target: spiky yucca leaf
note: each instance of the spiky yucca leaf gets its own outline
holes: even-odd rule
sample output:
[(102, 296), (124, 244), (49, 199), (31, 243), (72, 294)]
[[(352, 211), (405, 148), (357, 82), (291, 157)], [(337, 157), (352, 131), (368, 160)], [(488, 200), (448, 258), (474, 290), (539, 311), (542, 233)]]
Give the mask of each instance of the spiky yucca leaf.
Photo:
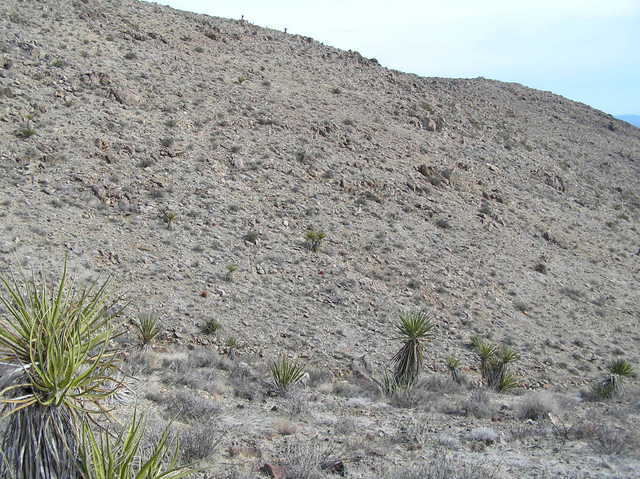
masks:
[(169, 431), (167, 427), (151, 451), (146, 455), (142, 449), (142, 440), (144, 428), (144, 419), (135, 413), (128, 428), (114, 438), (110, 438), (106, 432), (96, 436), (87, 424), (83, 425), (82, 436), (83, 440), (79, 458), (80, 468), (83, 479), (179, 479), (190, 475), (194, 472), (190, 467), (178, 465), (178, 442), (176, 441), (172, 452), (169, 442)]
[(395, 365), (394, 370), (394, 375), (397, 383), (404, 385), (412, 385), (417, 378), (420, 372), (424, 355), (424, 351), (422, 341), (431, 338), (432, 334), (433, 324), (425, 314), (420, 312), (402, 313), (400, 319), (400, 323), (396, 326), (400, 335), (399, 339), (405, 340), (400, 350), (393, 356), (392, 361)]
[(6, 429), (3, 433), (2, 450), (0, 457), (0, 477), (15, 479), (49, 478), (53, 479), (72, 478), (77, 476), (78, 466), (76, 460), (78, 448), (77, 429), (72, 417), (67, 409), (58, 407), (48, 407), (36, 404), (28, 408), (24, 408), (16, 412), (8, 419)]
[(508, 347), (503, 347), (499, 352), (499, 357), (501, 362), (506, 365), (515, 361), (519, 359), (520, 355), (512, 349)]
[(608, 366), (608, 370), (612, 373), (610, 374), (615, 374), (622, 377), (630, 377), (634, 375), (634, 370), (630, 363), (624, 359), (616, 359)]
[[(109, 317), (105, 315), (107, 282), (76, 290), (68, 283), (66, 265), (57, 287), (53, 290), (49, 289), (44, 277), (19, 280), (15, 278), (0, 277), (0, 282), (4, 288), (4, 294), (0, 294), (0, 302), (8, 312), (0, 318), (0, 359), (14, 366), (16, 370), (22, 371), (20, 383), (12, 384), (0, 391), (0, 403), (11, 404), (5, 414), (11, 414), (19, 409), (37, 403), (47, 406), (66, 406), (73, 409), (87, 411), (87, 404), (96, 404), (111, 394), (119, 383), (112, 380), (117, 370), (116, 352), (109, 349), (109, 342), (114, 336), (109, 326)], [(104, 387), (107, 381), (111, 381), (111, 387)]]
[(273, 362), (271, 366), (271, 373), (273, 382), (279, 393), (284, 394), (289, 388), (291, 386), (299, 382), (305, 374), (303, 366), (302, 366), (283, 355), (278, 360)]

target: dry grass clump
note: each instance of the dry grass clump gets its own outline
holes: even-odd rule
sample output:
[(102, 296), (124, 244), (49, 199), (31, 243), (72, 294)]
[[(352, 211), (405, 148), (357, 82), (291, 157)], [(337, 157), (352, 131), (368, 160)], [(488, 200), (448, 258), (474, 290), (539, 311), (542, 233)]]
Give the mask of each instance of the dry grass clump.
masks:
[(213, 416), (217, 416), (221, 412), (222, 408), (218, 402), (210, 399), (205, 398), (191, 391), (183, 390), (174, 393), (168, 396), (166, 410), (171, 416), (183, 419), (188, 422), (200, 421), (207, 420)]
[(477, 389), (472, 391), (466, 400), (462, 401), (459, 407), (460, 412), (465, 415), (480, 418), (487, 418), (493, 416), (495, 413), (495, 407), (492, 403), (488, 393), (483, 389)]
[(497, 479), (504, 477), (499, 471), (497, 467), (490, 467), (484, 464), (466, 463), (441, 451), (436, 451), (436, 453), (430, 456), (433, 458), (426, 464), (419, 464), (408, 467), (398, 468), (381, 477), (384, 479), (485, 479), (489, 477)]
[(205, 421), (182, 430), (178, 435), (180, 447), (181, 457), (185, 462), (190, 463), (204, 459), (210, 456), (221, 442), (224, 435), (223, 433), (214, 433), (216, 427), (214, 421)]
[(550, 414), (557, 414), (558, 408), (558, 404), (552, 395), (547, 392), (543, 391), (531, 393), (523, 397), (523, 398), (519, 405), (517, 415), (522, 419), (529, 419), (536, 420), (546, 418)]
[(332, 477), (325, 472), (338, 462), (333, 450), (327, 448), (317, 442), (297, 442), (288, 444), (283, 454), (283, 462), (287, 465), (286, 479), (322, 479), (328, 477)]
[(623, 428), (606, 424), (596, 426), (590, 438), (589, 444), (597, 453), (605, 455), (624, 455), (632, 451), (637, 451), (640, 444), (637, 436)]

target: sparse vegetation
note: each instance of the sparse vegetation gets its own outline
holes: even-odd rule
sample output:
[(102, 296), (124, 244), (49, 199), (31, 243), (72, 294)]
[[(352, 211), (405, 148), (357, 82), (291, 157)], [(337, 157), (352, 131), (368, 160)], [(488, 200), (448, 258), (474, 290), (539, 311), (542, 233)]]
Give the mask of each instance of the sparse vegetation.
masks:
[(26, 126), (19, 129), (15, 131), (15, 136), (22, 139), (27, 139), (35, 135), (37, 132), (34, 128), (29, 126)]

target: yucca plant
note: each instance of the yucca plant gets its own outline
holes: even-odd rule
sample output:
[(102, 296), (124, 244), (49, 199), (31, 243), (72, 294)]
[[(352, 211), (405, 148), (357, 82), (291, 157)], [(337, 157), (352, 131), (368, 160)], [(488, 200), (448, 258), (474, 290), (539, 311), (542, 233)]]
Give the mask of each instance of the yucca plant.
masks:
[(77, 476), (77, 456), (80, 425), (92, 414), (106, 412), (104, 401), (118, 390), (122, 384), (118, 378), (118, 355), (110, 347), (110, 341), (114, 336), (110, 324), (111, 315), (104, 313), (116, 303), (108, 303), (107, 282), (77, 288), (68, 280), (66, 262), (58, 285), (50, 287), (43, 275), (0, 276), (0, 303), (4, 308), (0, 321), (0, 361), (9, 366), (0, 386), (0, 408), (8, 423), (1, 438), (5, 460), (0, 466), (0, 477), (7, 475), (16, 479), (39, 479), (72, 478)]
[(424, 347), (422, 342), (431, 338), (432, 334), (433, 324), (425, 314), (420, 312), (412, 312), (400, 314), (400, 324), (397, 325), (397, 330), (400, 334), (399, 338), (405, 341), (400, 350), (393, 356), (392, 361), (394, 364), (394, 378), (399, 385), (410, 386), (414, 384), (417, 379), (421, 369), (424, 356)]
[(104, 432), (96, 436), (87, 423), (82, 426), (82, 445), (79, 452), (79, 462), (82, 479), (177, 479), (189, 476), (194, 472), (190, 467), (178, 465), (179, 447), (176, 439), (173, 449), (170, 444), (168, 426), (164, 431), (155, 446), (148, 452), (143, 451), (142, 442), (144, 427), (144, 419), (135, 413), (128, 428), (113, 438)]
[(306, 233), (305, 237), (307, 248), (311, 251), (316, 252), (319, 250), (322, 240), (326, 238), (326, 234), (322, 232), (316, 231), (311, 230)]
[(270, 369), (273, 383), (278, 393), (284, 395), (290, 387), (297, 383), (303, 378), (305, 374), (303, 366), (290, 359), (283, 355), (278, 360), (273, 362)]
[(133, 323), (141, 342), (141, 347), (144, 349), (148, 349), (160, 332), (160, 328), (158, 326), (157, 318), (150, 314), (145, 314)]
[(486, 386), (498, 392), (505, 392), (516, 387), (518, 383), (516, 376), (509, 371), (509, 365), (519, 359), (519, 354), (508, 347), (503, 347), (499, 349), (495, 346), (484, 342), (477, 336), (472, 339), (472, 344), (480, 360), (480, 370), (482, 378)]
[(234, 275), (234, 274), (238, 269), (238, 265), (234, 264), (230, 264), (226, 266), (226, 269), (225, 280), (230, 282), (233, 281)]
[(461, 361), (453, 356), (449, 356), (446, 361), (446, 365), (449, 372), (453, 381), (458, 384), (461, 384), (463, 380), (460, 369)]
[(623, 391), (623, 378), (631, 377), (635, 375), (634, 370), (630, 363), (623, 359), (618, 359), (609, 364), (608, 368), (609, 374), (596, 382), (592, 388), (592, 391), (595, 397), (602, 399), (609, 399), (621, 395)]

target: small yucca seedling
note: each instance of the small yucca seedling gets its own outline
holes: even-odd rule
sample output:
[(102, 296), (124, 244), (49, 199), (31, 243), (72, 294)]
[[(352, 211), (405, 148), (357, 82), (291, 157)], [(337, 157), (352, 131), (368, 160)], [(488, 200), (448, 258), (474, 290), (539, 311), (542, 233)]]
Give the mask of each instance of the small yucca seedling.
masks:
[(410, 386), (414, 384), (420, 372), (424, 355), (424, 348), (422, 342), (431, 338), (432, 334), (433, 324), (425, 314), (420, 312), (413, 312), (400, 314), (400, 324), (397, 325), (397, 330), (400, 334), (399, 338), (405, 341), (400, 350), (393, 356), (392, 361), (394, 364), (394, 376), (397, 383), (406, 386)]
[(234, 337), (230, 337), (226, 340), (225, 345), (227, 349), (227, 357), (232, 360), (235, 359), (236, 351), (239, 346), (239, 344), (236, 338)]
[(318, 251), (321, 245), (323, 239), (326, 238), (326, 234), (322, 232), (310, 230), (305, 235), (306, 245), (309, 250), (314, 252)]
[(167, 225), (167, 229), (172, 229), (175, 222), (177, 218), (177, 214), (175, 211), (171, 210), (165, 210), (162, 215), (163, 216), (163, 220)]
[(225, 280), (230, 282), (233, 280), (234, 274), (238, 269), (238, 265), (234, 264), (230, 264), (226, 266), (226, 269)]
[(178, 479), (192, 475), (194, 472), (190, 467), (178, 465), (179, 447), (177, 440), (172, 449), (169, 440), (169, 426), (164, 430), (157, 442), (150, 451), (144, 451), (142, 444), (144, 421), (135, 412), (132, 421), (128, 428), (112, 439), (106, 431), (96, 436), (87, 424), (82, 425), (82, 444), (79, 455), (79, 461), (82, 479)]
[(460, 367), (461, 361), (453, 356), (447, 357), (446, 364), (447, 368), (450, 373), (452, 380), (458, 384), (462, 384), (462, 377)]
[(597, 398), (608, 399), (619, 396), (623, 393), (623, 378), (627, 377), (631, 377), (635, 375), (633, 368), (629, 362), (623, 359), (618, 359), (609, 364), (608, 368), (609, 374), (596, 382), (592, 388), (592, 392)]
[(297, 383), (303, 378), (305, 374), (303, 366), (290, 359), (283, 355), (278, 360), (273, 362), (271, 366), (271, 374), (274, 385), (279, 393), (283, 395), (286, 393), (289, 388)]
[(157, 319), (153, 316), (149, 314), (143, 316), (133, 323), (142, 344), (140, 345), (145, 349), (149, 347), (161, 331), (160, 330), (157, 323)]
[(222, 327), (222, 325), (218, 320), (214, 319), (208, 319), (203, 328), (203, 332), (206, 334), (214, 334), (219, 331)]

